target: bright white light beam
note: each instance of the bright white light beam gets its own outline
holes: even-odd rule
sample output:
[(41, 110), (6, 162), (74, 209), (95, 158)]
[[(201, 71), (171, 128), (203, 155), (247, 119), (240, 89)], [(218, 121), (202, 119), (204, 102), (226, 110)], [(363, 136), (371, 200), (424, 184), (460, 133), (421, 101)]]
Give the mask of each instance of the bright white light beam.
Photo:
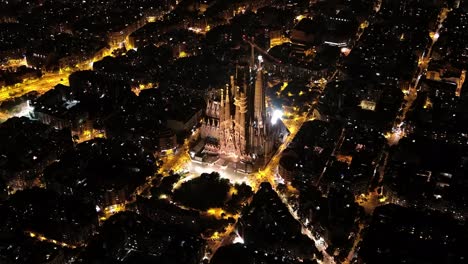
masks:
[(238, 233), (236, 229), (236, 236), (234, 240), (233, 239), (233, 244), (238, 244), (236, 243), (244, 244), (244, 240)]
[(278, 120), (282, 118), (283, 114), (284, 113), (280, 110), (275, 110), (273, 113), (271, 120), (271, 122), (273, 125), (277, 123)]

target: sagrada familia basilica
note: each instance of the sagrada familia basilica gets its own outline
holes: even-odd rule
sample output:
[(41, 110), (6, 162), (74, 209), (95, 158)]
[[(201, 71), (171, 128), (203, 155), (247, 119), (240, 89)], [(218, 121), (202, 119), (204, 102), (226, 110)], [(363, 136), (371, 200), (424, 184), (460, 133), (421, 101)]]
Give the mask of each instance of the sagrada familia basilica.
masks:
[[(204, 153), (214, 154), (240, 161), (250, 162), (254, 162), (258, 159), (265, 159), (271, 156), (279, 144), (278, 141), (285, 129), (281, 122), (272, 121), (272, 112), (267, 107), (265, 91), (264, 72), (260, 63), (254, 67), (249, 67), (248, 73), (244, 73), (244, 78), (240, 81), (234, 76), (230, 76), (230, 83), (225, 88), (216, 90), (209, 93), (205, 115), (200, 132), (201, 137), (205, 142)], [(251, 78), (249, 83), (246, 78)]]

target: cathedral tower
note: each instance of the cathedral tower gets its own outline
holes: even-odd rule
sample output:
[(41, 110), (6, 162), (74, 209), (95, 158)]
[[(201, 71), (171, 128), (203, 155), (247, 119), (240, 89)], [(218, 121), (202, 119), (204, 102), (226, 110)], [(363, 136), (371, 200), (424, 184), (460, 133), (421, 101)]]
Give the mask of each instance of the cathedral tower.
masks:
[[(262, 163), (266, 165), (266, 159), (270, 158), (277, 138), (276, 131), (279, 126), (277, 124), (275, 130), (270, 121), (266, 106), (265, 84), (261, 58), (260, 57), (257, 65), (254, 61), (250, 61), (250, 65), (243, 67), (236, 67), (236, 72), (235, 76), (229, 76), (229, 80), (227, 85), (217, 93), (219, 99), (209, 99), (206, 112), (207, 116), (207, 120), (202, 124), (201, 131), (202, 139), (208, 139), (210, 149), (205, 148), (205, 152), (212, 154), (217, 154), (224, 158), (234, 159), (240, 161), (255, 163), (261, 159)], [(240, 75), (244, 77), (244, 81), (239, 80)]]

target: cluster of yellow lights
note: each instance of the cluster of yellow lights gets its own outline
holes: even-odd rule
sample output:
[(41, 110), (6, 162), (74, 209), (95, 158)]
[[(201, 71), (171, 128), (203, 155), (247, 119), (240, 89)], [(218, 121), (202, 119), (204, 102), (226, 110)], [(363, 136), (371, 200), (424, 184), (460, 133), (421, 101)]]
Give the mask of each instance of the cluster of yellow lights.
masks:
[(139, 84), (139, 89), (141, 90), (148, 89), (153, 87), (153, 83), (149, 82), (151, 83), (143, 84)]
[(365, 21), (360, 24), (360, 28), (363, 29), (367, 28), (369, 24), (369, 23), (367, 20)]
[(276, 46), (281, 45), (285, 43), (291, 43), (291, 40), (288, 38), (282, 35), (279, 37), (274, 37), (270, 39), (270, 48), (272, 48)]
[[(132, 87), (131, 91), (136, 95), (139, 96), (139, 95), (142, 90), (151, 89), (149, 88), (154, 88), (155, 86), (152, 82), (148, 82), (150, 83), (142, 84), (137, 85), (139, 86)], [(157, 86), (158, 84), (155, 85)]]
[(91, 129), (86, 129), (80, 134), (78, 136), (79, 139), (76, 141), (79, 143), (92, 139), (97, 138), (104, 138), (106, 137), (105, 133), (99, 130)]
[(100, 218), (101, 221), (105, 221), (107, 219), (111, 216), (119, 212), (125, 211), (126, 210), (126, 206), (123, 202), (122, 204), (116, 204), (109, 206), (104, 209), (104, 213), (105, 215), (101, 217)]
[(306, 50), (305, 50), (304, 54), (306, 54), (304, 55), (308, 57), (311, 56), (315, 56), (316, 52), (317, 51), (313, 48), (311, 48)]
[[(127, 36), (124, 42), (120, 43), (111, 44), (110, 47), (105, 50), (98, 52), (93, 58), (76, 64), (72, 66), (67, 66), (61, 69), (56, 73), (48, 73), (40, 78), (23, 82), (23, 83), (10, 86), (3, 86), (0, 90), (0, 101), (7, 100), (7, 99), (17, 97), (32, 91), (36, 91), (42, 94), (53, 88), (53, 85), (46, 85), (49, 84), (59, 84), (68, 85), (68, 77), (72, 72), (82, 70), (88, 70), (92, 68), (94, 62), (102, 60), (105, 56), (112, 56), (115, 50), (125, 47), (128, 49), (135, 49)], [(22, 60), (9, 60), (6, 65), (0, 65), (0, 67), (17, 67), (23, 65), (27, 65), (27, 61), (24, 57)], [(150, 16), (145, 20), (148, 22), (154, 22), (159, 18), (155, 16)], [(208, 31), (212, 28), (208, 25), (204, 30)]]
[(238, 191), (235, 187), (231, 186), (233, 187), (230, 187), (230, 191), (229, 192), (231, 196), (234, 195), (235, 195), (239, 192)]
[(208, 215), (216, 217), (218, 219), (224, 219), (233, 218), (237, 219), (238, 215), (236, 215), (230, 214), (225, 211), (221, 208), (211, 208), (206, 211), (206, 212)]
[(376, 196), (378, 195), (374, 192), (369, 192), (371, 193), (365, 194), (363, 193), (356, 197), (356, 201), (360, 204), (368, 203), (369, 202), (373, 200), (371, 199), (375, 199), (378, 197), (377, 201), (380, 203), (384, 203), (387, 202), (388, 198), (387, 196)]
[(217, 232), (214, 232), (212, 236), (210, 238), (213, 240), (219, 240), (221, 237), (219, 233), (220, 232), (215, 231)]
[(303, 19), (307, 17), (304, 15), (297, 15), (299, 16), (295, 16), (297, 17), (295, 18), (297, 22), (301, 21)]
[(382, 203), (386, 202), (388, 198), (386, 196), (382, 196), (384, 197), (379, 198), (379, 202)]
[(430, 32), (429, 34), (432, 40), (435, 41), (439, 38), (439, 33), (437, 32)]
[(52, 239), (50, 239), (40, 234), (27, 231), (29, 232), (25, 232), (32, 238), (35, 238), (39, 240), (40, 241), (52, 243), (59, 246), (64, 247), (75, 249), (78, 246), (68, 244), (64, 242), (60, 242), (56, 240)]
[(82, 134), (83, 137), (90, 137), (91, 135), (91, 130), (84, 130)]
[(9, 60), (5, 63), (0, 65), (0, 69), (15, 68), (22, 66), (27, 66), (27, 62), (26, 58), (21, 58), (23, 59), (11, 59)]
[(205, 34), (211, 30), (211, 26), (209, 25), (208, 25), (203, 28), (197, 27), (190, 27), (187, 29), (195, 33), (200, 34)]
[[(163, 159), (165, 159), (163, 165), (159, 168), (158, 173), (160, 174), (167, 175), (167, 172), (171, 170), (176, 171), (176, 172), (182, 170), (186, 164), (190, 161), (190, 157), (187, 151), (179, 151), (175, 155), (173, 151), (169, 151), (165, 153), (167, 156)], [(189, 145), (189, 141), (185, 140), (183, 145), (179, 148), (182, 150), (187, 149)]]
[(425, 109), (430, 108), (428, 109), (432, 108), (432, 103), (430, 99), (428, 98), (430, 97), (428, 97), (425, 102), (425, 105), (422, 107)]
[(283, 84), (280, 89), (280, 92), (284, 91), (288, 85), (288, 82), (283, 82)]
[(32, 91), (36, 91), (40, 93), (44, 93), (53, 88), (55, 83), (56, 84), (60, 83), (68, 86), (68, 77), (72, 72), (80, 70), (88, 70), (92, 68), (93, 63), (102, 59), (107, 56), (112, 56), (112, 53), (117, 49), (121, 47), (119, 43), (118, 45), (113, 45), (110, 49), (106, 49), (104, 52), (97, 54), (90, 60), (85, 61), (77, 64), (73, 68), (69, 66), (62, 68), (56, 73), (47, 73), (40, 78), (39, 79), (27, 80), (20, 84), (9, 86), (1, 87), (0, 96), (0, 101), (2, 101), (11, 98), (17, 97)]
[(296, 188), (289, 184), (288, 183), (287, 188), (288, 192), (292, 194), (298, 194), (299, 192)]

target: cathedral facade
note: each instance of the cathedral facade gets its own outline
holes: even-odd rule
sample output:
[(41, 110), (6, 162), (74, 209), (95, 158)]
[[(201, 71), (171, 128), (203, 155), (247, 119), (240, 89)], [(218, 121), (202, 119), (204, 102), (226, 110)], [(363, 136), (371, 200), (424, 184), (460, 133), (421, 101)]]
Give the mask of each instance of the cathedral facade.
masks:
[(245, 77), (240, 83), (234, 76), (230, 76), (230, 83), (224, 88), (211, 92), (208, 96), (205, 117), (202, 124), (200, 132), (201, 137), (205, 142), (204, 153), (216, 154), (242, 161), (252, 162), (261, 157), (269, 157), (274, 150), (277, 136), (276, 129), (270, 120), (272, 115), (267, 109), (265, 97), (264, 74), (262, 69), (259, 65), (255, 70), (250, 70), (252, 77), (250, 82), (247, 82)]

